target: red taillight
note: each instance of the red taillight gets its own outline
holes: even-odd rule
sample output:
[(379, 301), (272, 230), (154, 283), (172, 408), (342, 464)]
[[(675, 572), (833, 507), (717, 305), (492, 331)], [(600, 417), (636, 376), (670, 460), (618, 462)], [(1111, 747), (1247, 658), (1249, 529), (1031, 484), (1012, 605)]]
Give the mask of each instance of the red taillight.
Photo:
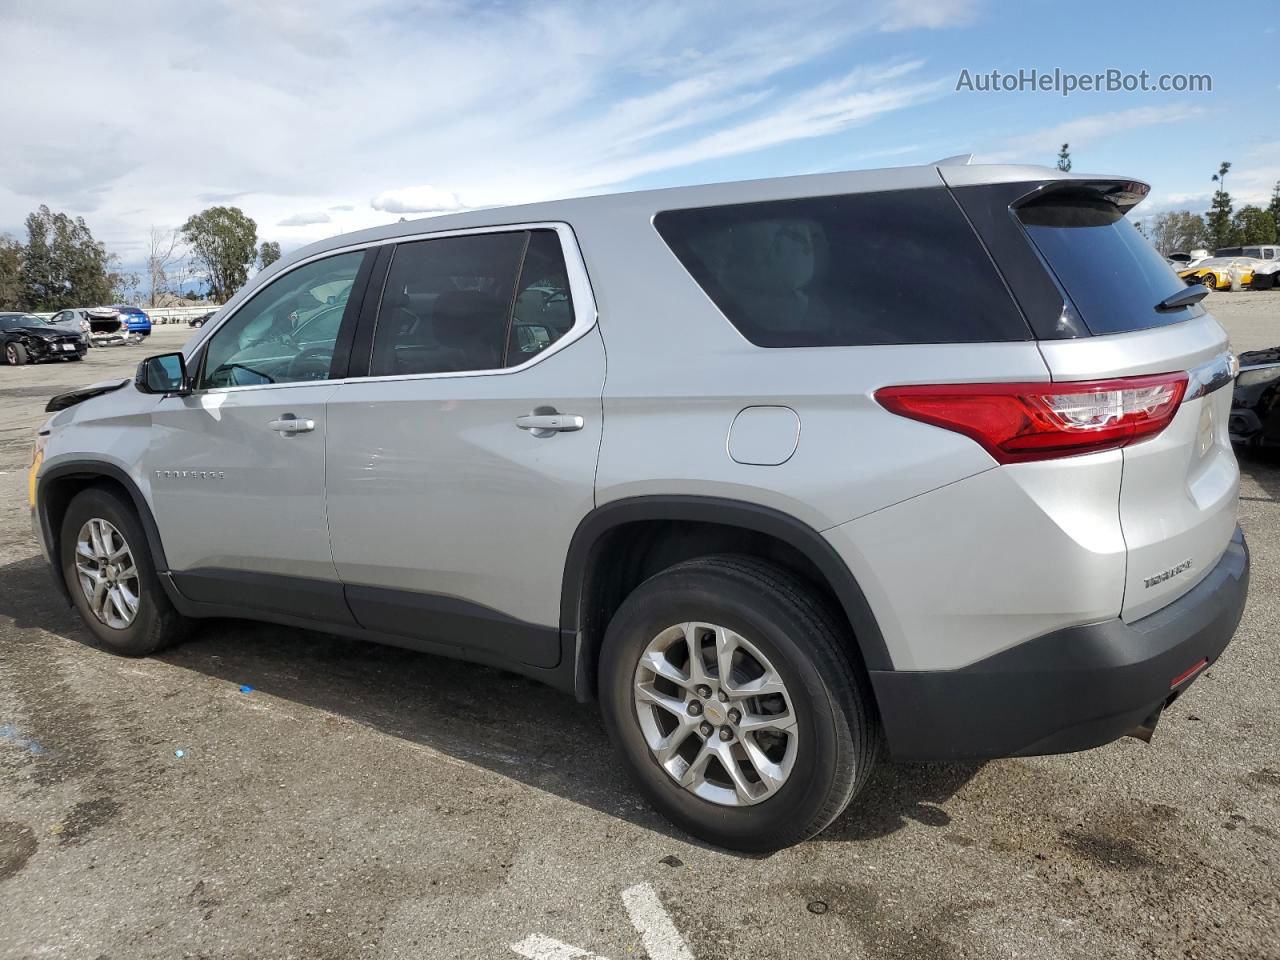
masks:
[(1056, 383), (956, 384), (896, 386), (879, 389), (874, 398), (892, 413), (965, 434), (979, 443), (1001, 464), (1049, 459), (1118, 448), (1159, 433), (1172, 420), (1188, 385), (1186, 372), (1110, 380)]

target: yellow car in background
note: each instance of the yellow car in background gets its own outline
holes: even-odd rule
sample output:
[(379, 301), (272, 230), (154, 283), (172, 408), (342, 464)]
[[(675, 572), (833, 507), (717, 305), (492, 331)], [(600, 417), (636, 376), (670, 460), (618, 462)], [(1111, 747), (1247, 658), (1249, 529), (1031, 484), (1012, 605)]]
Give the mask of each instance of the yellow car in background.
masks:
[(1198, 283), (1215, 290), (1230, 289), (1233, 275), (1239, 278), (1240, 287), (1247, 287), (1251, 282), (1255, 267), (1261, 265), (1262, 261), (1248, 257), (1213, 257), (1201, 261), (1186, 269), (1178, 271), (1178, 276), (1189, 284)]

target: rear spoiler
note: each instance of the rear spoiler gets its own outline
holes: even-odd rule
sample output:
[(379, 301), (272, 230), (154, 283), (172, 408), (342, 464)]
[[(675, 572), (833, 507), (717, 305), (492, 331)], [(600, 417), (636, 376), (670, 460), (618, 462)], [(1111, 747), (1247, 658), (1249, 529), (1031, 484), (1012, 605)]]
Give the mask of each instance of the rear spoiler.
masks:
[(1042, 183), (1011, 204), (1014, 209), (1034, 205), (1039, 202), (1070, 199), (1104, 201), (1115, 206), (1123, 216), (1149, 195), (1150, 185), (1139, 181), (1100, 179), (1096, 180), (1055, 180)]

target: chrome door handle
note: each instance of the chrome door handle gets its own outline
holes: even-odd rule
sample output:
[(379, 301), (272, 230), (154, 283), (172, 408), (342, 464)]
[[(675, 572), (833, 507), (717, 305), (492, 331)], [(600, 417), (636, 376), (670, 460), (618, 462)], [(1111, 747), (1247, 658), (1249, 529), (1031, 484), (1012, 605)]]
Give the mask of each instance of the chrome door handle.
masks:
[(310, 419), (299, 419), (290, 414), (285, 414), (280, 418), (269, 422), (268, 426), (273, 430), (287, 436), (299, 433), (311, 432), (315, 430), (315, 422)]
[(531, 414), (518, 417), (515, 422), (519, 428), (530, 431), (534, 436), (546, 437), (558, 432), (571, 432), (583, 429), (584, 425), (584, 418), (579, 415), (556, 414)]

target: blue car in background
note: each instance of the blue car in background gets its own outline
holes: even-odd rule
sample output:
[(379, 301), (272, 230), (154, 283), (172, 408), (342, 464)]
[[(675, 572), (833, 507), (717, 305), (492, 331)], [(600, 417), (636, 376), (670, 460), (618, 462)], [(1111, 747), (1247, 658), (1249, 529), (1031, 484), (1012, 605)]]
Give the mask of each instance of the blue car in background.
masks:
[(139, 337), (145, 337), (150, 335), (152, 327), (149, 317), (140, 307), (124, 305), (116, 305), (111, 308), (119, 313), (121, 321), (126, 324), (128, 333)]

